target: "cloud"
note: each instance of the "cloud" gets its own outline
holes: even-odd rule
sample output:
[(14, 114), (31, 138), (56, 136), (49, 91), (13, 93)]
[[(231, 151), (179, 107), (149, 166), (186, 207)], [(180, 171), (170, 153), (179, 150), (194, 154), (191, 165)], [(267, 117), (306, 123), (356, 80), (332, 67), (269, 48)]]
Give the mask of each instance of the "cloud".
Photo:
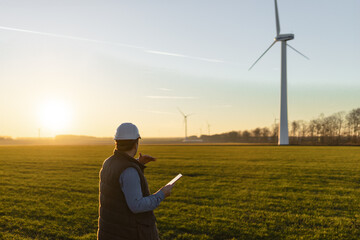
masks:
[(147, 98), (154, 99), (197, 99), (197, 97), (187, 96), (146, 96)]

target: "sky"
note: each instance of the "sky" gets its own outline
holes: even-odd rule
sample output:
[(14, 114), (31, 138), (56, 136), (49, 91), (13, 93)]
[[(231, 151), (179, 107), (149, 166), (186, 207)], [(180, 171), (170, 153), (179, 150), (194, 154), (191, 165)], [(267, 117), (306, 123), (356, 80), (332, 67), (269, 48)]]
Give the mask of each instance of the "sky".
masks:
[[(123, 122), (132, 122), (138, 126), (142, 137), (180, 137), (184, 135), (184, 123), (178, 107), (186, 114), (192, 114), (188, 119), (188, 135), (211, 134), (270, 126), (279, 118), (280, 102), (280, 43), (276, 43), (251, 71), (247, 70), (272, 43), (276, 34), (274, 4), (273, 0), (181, 1), (99, 1), (91, 0), (39, 1), (0, 0), (0, 136), (23, 137), (37, 137), (39, 133), (43, 137), (52, 137), (58, 134), (70, 134), (109, 137), (113, 136), (118, 125)], [(310, 58), (310, 61), (288, 48), (288, 120), (311, 120), (323, 113), (327, 115), (360, 107), (360, 0), (337, 1), (333, 0), (278, 0), (281, 33), (294, 33), (296, 38), (288, 43)]]

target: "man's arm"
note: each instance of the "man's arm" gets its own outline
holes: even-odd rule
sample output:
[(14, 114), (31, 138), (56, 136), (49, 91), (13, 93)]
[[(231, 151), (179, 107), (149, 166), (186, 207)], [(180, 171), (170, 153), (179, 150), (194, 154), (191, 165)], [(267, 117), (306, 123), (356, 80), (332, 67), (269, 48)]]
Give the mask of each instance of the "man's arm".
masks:
[(160, 203), (165, 197), (164, 191), (159, 191), (156, 193), (146, 197), (143, 196), (141, 189), (140, 177), (136, 169), (131, 167), (124, 170), (120, 176), (119, 181), (122, 190), (125, 196), (126, 201), (129, 208), (133, 213), (139, 213), (154, 210)]

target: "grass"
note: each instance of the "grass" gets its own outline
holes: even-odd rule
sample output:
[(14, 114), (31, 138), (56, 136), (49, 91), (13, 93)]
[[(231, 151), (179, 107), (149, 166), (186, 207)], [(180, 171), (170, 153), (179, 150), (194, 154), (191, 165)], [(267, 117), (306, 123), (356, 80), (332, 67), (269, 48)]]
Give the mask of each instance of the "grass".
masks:
[[(141, 147), (140, 152), (158, 157), (157, 161), (150, 164), (145, 173), (150, 185), (150, 189), (154, 192), (180, 172), (184, 175), (174, 188), (171, 197), (167, 199), (155, 210), (162, 239), (360, 239), (360, 147), (286, 147), (264, 146), (176, 146), (146, 145)], [(98, 173), (104, 159), (112, 153), (112, 146), (9, 146), (0, 148), (1, 183), (0, 210), (0, 239), (96, 239), (98, 211)]]

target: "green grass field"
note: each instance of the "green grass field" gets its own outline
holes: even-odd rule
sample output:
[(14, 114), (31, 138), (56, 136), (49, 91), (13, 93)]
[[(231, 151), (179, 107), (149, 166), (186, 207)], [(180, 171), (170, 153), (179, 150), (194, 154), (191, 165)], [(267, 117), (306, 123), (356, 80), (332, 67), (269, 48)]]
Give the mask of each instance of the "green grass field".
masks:
[[(360, 239), (360, 147), (285, 147), (263, 146), (154, 146), (141, 146), (141, 152), (158, 157), (156, 162), (150, 163), (145, 173), (150, 185), (150, 189), (154, 192), (180, 172), (184, 175), (174, 188), (171, 197), (162, 202), (156, 212), (161, 239)], [(98, 211), (98, 173), (104, 159), (112, 153), (113, 146), (9, 146), (0, 148), (1, 177), (0, 239), (96, 239)]]

